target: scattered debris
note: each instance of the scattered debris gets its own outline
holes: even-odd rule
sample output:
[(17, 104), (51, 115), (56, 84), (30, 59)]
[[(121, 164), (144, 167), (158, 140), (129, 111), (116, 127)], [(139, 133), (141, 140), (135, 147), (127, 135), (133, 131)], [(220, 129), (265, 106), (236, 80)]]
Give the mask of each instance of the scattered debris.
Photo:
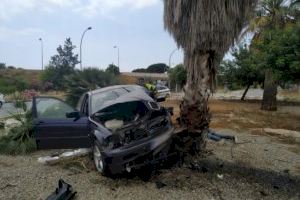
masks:
[(58, 188), (56, 188), (55, 192), (54, 192), (45, 200), (69, 200), (73, 199), (77, 192), (73, 190), (72, 186), (65, 182), (63, 181), (65, 180), (60, 179), (58, 183)]
[(38, 158), (38, 162), (42, 164), (46, 164), (53, 165), (57, 163), (62, 160), (67, 160), (72, 158), (84, 156), (91, 152), (91, 149), (87, 149), (85, 148), (83, 149), (79, 149), (62, 153), (62, 154), (55, 156), (46, 156)]
[(273, 188), (278, 190), (279, 188), (279, 186), (275, 185), (274, 184)]
[(0, 122), (0, 129), (1, 129), (5, 127), (5, 123), (1, 121)]
[(9, 187), (16, 187), (18, 185), (14, 184), (11, 184), (9, 183), (4, 186), (0, 188), (0, 190), (3, 190)]
[(223, 174), (217, 174), (217, 178), (221, 180), (223, 180), (224, 176)]
[(268, 194), (264, 191), (259, 191), (262, 196), (268, 196)]
[(231, 140), (235, 142), (237, 142), (237, 140), (236, 136), (226, 135), (218, 134), (210, 130), (210, 132), (208, 134), (208, 138), (214, 141), (218, 142), (222, 140), (223, 139), (227, 140)]
[(157, 189), (160, 189), (168, 185), (166, 185), (166, 184), (160, 181), (157, 181), (155, 182)]
[(191, 162), (189, 166), (189, 167), (191, 170), (195, 170), (202, 173), (206, 173), (209, 172), (209, 168), (206, 166), (205, 166), (202, 164), (195, 163)]
[(289, 169), (285, 169), (284, 171), (283, 169), (283, 172), (289, 174), (290, 170)]

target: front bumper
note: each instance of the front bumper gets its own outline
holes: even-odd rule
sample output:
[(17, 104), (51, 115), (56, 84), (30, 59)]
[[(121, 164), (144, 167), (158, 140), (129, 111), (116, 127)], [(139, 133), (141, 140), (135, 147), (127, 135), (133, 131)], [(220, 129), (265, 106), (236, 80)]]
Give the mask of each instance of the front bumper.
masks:
[(129, 146), (126, 146), (111, 150), (105, 151), (103, 152), (103, 156), (107, 165), (107, 166), (112, 174), (116, 174), (119, 173), (124, 172), (126, 168), (137, 169), (147, 164), (152, 163), (158, 158), (162, 152), (168, 151), (171, 143), (171, 140), (174, 129), (175, 128), (171, 127), (169, 129), (161, 133), (150, 138), (147, 138)]

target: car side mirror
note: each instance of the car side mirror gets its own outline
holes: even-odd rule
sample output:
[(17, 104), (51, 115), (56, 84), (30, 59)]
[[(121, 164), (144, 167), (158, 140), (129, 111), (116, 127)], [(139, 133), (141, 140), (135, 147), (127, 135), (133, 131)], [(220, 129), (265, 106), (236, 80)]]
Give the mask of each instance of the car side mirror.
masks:
[(76, 111), (72, 112), (66, 113), (66, 117), (69, 118), (74, 118), (76, 120), (80, 118), (81, 117), (80, 112)]

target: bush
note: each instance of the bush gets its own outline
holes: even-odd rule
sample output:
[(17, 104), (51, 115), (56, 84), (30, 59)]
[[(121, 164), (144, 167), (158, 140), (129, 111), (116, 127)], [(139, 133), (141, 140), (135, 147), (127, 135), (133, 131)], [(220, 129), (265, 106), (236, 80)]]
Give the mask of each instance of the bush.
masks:
[(175, 67), (170, 69), (168, 73), (169, 79), (169, 80), (171, 84), (172, 89), (174, 89), (177, 83), (181, 89), (185, 84), (187, 79), (187, 72), (185, 68), (182, 64), (180, 64), (176, 66)]
[(67, 97), (67, 102), (74, 106), (75, 106), (79, 99), (81, 95), (90, 90), (91, 90), (117, 84), (117, 80), (115, 76), (111, 73), (100, 70), (96, 68), (87, 68), (81, 71), (77, 71), (74, 73), (66, 77)]
[(24, 154), (32, 152), (36, 150), (36, 145), (34, 137), (34, 130), (32, 120), (31, 112), (27, 112), (25, 116), (21, 114), (17, 114), (13, 115), (13, 118), (21, 122), (21, 125), (10, 129), (7, 135), (0, 138), (0, 153), (3, 154), (15, 155), (20, 154)]

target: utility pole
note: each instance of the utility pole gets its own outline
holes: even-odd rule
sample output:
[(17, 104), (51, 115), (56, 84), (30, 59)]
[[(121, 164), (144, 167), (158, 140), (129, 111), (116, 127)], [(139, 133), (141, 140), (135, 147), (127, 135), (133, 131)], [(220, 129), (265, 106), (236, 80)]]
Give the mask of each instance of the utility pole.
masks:
[(117, 49), (117, 55), (118, 57), (117, 56), (118, 60), (118, 66), (120, 69), (120, 54), (119, 47), (116, 45), (113, 47)]
[(43, 42), (42, 38), (39, 38), (39, 40), (41, 43), (41, 59), (42, 67), (42, 71), (44, 69), (43, 58), (44, 57), (43, 54)]

